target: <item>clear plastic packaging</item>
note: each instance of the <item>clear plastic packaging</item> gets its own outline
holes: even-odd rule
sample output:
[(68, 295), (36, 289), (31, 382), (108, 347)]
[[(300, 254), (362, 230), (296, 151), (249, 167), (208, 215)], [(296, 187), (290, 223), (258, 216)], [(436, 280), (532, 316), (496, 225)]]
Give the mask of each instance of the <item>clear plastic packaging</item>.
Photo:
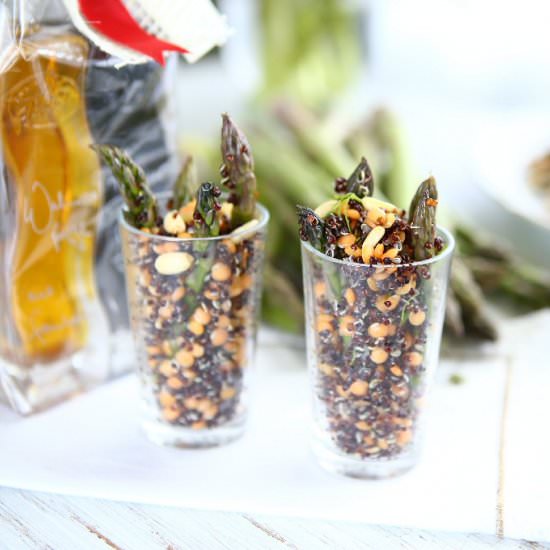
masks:
[(243, 433), (247, 412), (247, 392), (257, 330), (262, 269), (268, 213), (264, 208), (258, 206), (258, 223), (254, 227), (219, 237), (182, 239), (159, 236), (137, 230), (126, 223), (121, 214), (120, 221), (131, 322), (137, 355), (137, 367), (140, 378), (144, 412), (143, 426), (150, 439), (161, 444), (188, 447), (215, 446), (235, 439)]
[(0, 309), (0, 394), (19, 413), (29, 414), (101, 382), (131, 365), (131, 360), (114, 362), (111, 335), (127, 331), (122, 266), (114, 263), (113, 235), (117, 225), (108, 202), (114, 197), (114, 182), (102, 172), (97, 155), (88, 147), (95, 142), (109, 142), (126, 148), (151, 176), (153, 186), (170, 185), (178, 169), (172, 160), (173, 142), (172, 129), (165, 124), (173, 61), (165, 71), (154, 63), (117, 68), (117, 60), (105, 55), (73, 28), (61, 4), (55, 1), (35, 2), (14, 1), (0, 6)]
[(321, 464), (328, 469), (354, 477), (381, 478), (398, 474), (412, 467), (417, 462), (426, 400), (438, 361), (449, 272), (454, 243), (452, 236), (444, 230), (439, 230), (446, 247), (441, 254), (431, 259), (407, 265), (372, 266), (347, 262), (329, 257), (313, 249), (308, 242), (301, 243), (305, 294), (308, 361), (314, 408), (313, 449)]

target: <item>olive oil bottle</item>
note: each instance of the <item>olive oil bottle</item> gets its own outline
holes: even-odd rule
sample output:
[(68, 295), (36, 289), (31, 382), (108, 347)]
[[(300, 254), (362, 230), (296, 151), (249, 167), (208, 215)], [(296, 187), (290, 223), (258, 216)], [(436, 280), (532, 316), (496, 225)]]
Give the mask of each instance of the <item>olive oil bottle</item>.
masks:
[(89, 146), (93, 141), (86, 116), (85, 87), (89, 44), (83, 37), (71, 32), (43, 34), (38, 30), (22, 39), (0, 76), (0, 113), (3, 195), (6, 202), (0, 221), (0, 264), (3, 280), (9, 282), (1, 290), (0, 305), (4, 308), (0, 339), (0, 359), (4, 364), (0, 381), (11, 404), (22, 413), (28, 413), (79, 390), (89, 383), (101, 380), (108, 369), (106, 345), (99, 340), (106, 332), (106, 323), (97, 297), (93, 263), (98, 213), (102, 203), (101, 169), (97, 157)]

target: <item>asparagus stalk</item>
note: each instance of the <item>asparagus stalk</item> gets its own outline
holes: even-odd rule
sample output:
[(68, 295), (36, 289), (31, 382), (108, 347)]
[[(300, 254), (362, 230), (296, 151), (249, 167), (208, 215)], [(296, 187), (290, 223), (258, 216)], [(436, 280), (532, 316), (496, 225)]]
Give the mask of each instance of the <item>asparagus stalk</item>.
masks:
[(409, 211), (409, 220), (412, 228), (411, 237), (414, 250), (414, 260), (419, 261), (433, 257), (434, 244), (436, 233), (436, 210), (438, 193), (434, 177), (430, 177), (421, 183), (412, 200)]
[(346, 193), (353, 193), (360, 198), (367, 196), (372, 196), (374, 188), (374, 181), (372, 172), (366, 159), (362, 157), (360, 162), (351, 175), (346, 181), (345, 190)]
[(193, 216), (195, 232), (196, 237), (206, 237), (217, 236), (220, 230), (217, 212), (220, 208), (217, 198), (221, 193), (219, 188), (208, 182), (205, 182), (199, 187), (195, 209)]
[(188, 155), (184, 160), (181, 170), (174, 184), (171, 208), (178, 210), (193, 199), (197, 192), (197, 176), (193, 158), (192, 156)]
[(254, 172), (254, 160), (247, 139), (227, 114), (222, 114), (222, 122), (221, 147), (222, 163), (220, 170), (222, 181), (232, 192), (230, 198), (234, 205), (232, 216), (232, 224), (234, 229), (254, 218), (256, 206), (256, 178)]
[(300, 229), (300, 238), (305, 241), (309, 241), (312, 246), (318, 250), (323, 251), (326, 243), (323, 220), (311, 209), (303, 206), (297, 205), (297, 210)]
[(105, 144), (98, 144), (90, 146), (99, 155), (102, 160), (111, 170), (119, 186), (120, 191), (128, 210), (124, 214), (127, 222), (137, 228), (151, 228), (157, 224), (158, 216), (156, 200), (150, 189), (143, 171), (131, 158), (126, 152), (114, 146)]
[(455, 224), (453, 229), (459, 250), (465, 256), (477, 256), (502, 263), (506, 264), (510, 262), (510, 254), (502, 247), (482, 233), (479, 230), (473, 231), (467, 226), (459, 224)]
[(464, 259), (477, 281), (485, 291), (498, 291), (515, 300), (522, 305), (534, 308), (547, 307), (550, 303), (550, 275), (545, 271), (517, 260), (506, 250), (484, 236), (477, 233), (473, 235), (467, 226), (456, 226), (455, 235)]
[(463, 262), (460, 257), (455, 257), (453, 263), (451, 281), (451, 287), (459, 302), (463, 313), (463, 318), (465, 327), (478, 336), (484, 339), (491, 340), (496, 340), (497, 336), (496, 328), (486, 312), (485, 302), (482, 291), (477, 284), (470, 271)]
[(449, 288), (447, 296), (445, 315), (445, 325), (450, 332), (456, 337), (463, 337), (465, 333), (464, 323), (462, 317), (462, 309), (458, 299), (452, 288)]
[(265, 269), (264, 274), (264, 282), (266, 286), (270, 291), (263, 294), (263, 305), (264, 319), (269, 322), (292, 332), (297, 332), (303, 328), (303, 302), (300, 294), (289, 280), (284, 273), (279, 270), (272, 265), (268, 264)]
[[(409, 149), (405, 141), (406, 137), (402, 126), (394, 115), (386, 109), (380, 108), (371, 115), (366, 123), (367, 126), (364, 131), (369, 133), (373, 142), (378, 145), (384, 166), (383, 174), (377, 180), (377, 191), (384, 194), (391, 203), (404, 207), (416, 190), (417, 175), (414, 168), (414, 164), (408, 153)], [(441, 220), (441, 212), (437, 213)], [(369, 159), (372, 159), (369, 152)]]
[(354, 168), (355, 162), (344, 146), (328, 136), (313, 113), (306, 108), (296, 103), (280, 102), (275, 108), (275, 113), (279, 120), (291, 131), (301, 148), (305, 152), (329, 173), (334, 177), (348, 173)]
[(262, 95), (272, 96), (284, 90), (284, 94), (297, 98), (309, 105), (322, 104), (333, 99), (335, 91), (346, 88), (351, 80), (357, 77), (361, 56), (361, 34), (353, 8), (339, 0), (301, 0), (297, 2), (293, 0), (260, 0), (257, 7), (261, 25), (260, 40), (260, 52), (263, 62), (263, 78)]
[(489, 292), (501, 291), (507, 296), (515, 300), (521, 305), (536, 309), (550, 306), (550, 277), (547, 273), (539, 271), (531, 266), (521, 264), (511, 261), (503, 262), (488, 258), (473, 255), (465, 258), (465, 262), (484, 291)]
[[(330, 182), (333, 176), (307, 158), (299, 148), (294, 147), (283, 141), (275, 139), (267, 133), (255, 135), (255, 154), (258, 166), (258, 173), (263, 181), (267, 178), (271, 181), (277, 182), (279, 192), (287, 196), (289, 204), (302, 203), (319, 204), (326, 199), (327, 194), (331, 192), (331, 186), (326, 184)], [(272, 155), (276, 147), (277, 155)]]
[[(217, 198), (221, 193), (220, 189), (209, 182), (202, 183), (197, 192), (195, 209), (193, 214), (195, 237), (213, 237), (219, 235), (220, 227), (217, 212), (220, 208)], [(196, 307), (198, 300), (198, 296), (201, 292), (207, 276), (210, 271), (215, 258), (214, 250), (204, 241), (193, 242), (194, 251), (197, 261), (195, 261), (193, 269), (186, 279), (187, 288), (195, 292), (188, 292), (184, 298), (184, 302), (188, 311), (192, 311)]]

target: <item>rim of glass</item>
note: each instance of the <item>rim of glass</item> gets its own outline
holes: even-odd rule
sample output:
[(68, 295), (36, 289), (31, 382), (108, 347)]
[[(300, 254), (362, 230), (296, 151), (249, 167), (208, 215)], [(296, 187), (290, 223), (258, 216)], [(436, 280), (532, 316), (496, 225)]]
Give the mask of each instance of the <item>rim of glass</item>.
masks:
[[(257, 202), (256, 207), (256, 212), (259, 213), (259, 223), (243, 231), (239, 231), (240, 228), (235, 229), (232, 233), (222, 235), (207, 237), (188, 237), (186, 238), (172, 237), (145, 232), (130, 225), (123, 216), (124, 208), (120, 209), (118, 215), (119, 225), (123, 227), (129, 232), (138, 235), (161, 241), (174, 242), (178, 242), (217, 241), (224, 240), (232, 236), (239, 235), (239, 237), (246, 238), (246, 236), (255, 234), (266, 226), (270, 218), (269, 210), (261, 204)], [(167, 196), (167, 193), (159, 193), (159, 197)]]
[(302, 247), (322, 259), (336, 264), (360, 269), (365, 268), (376, 268), (381, 269), (390, 268), (415, 267), (433, 264), (439, 262), (451, 255), (455, 247), (455, 241), (454, 237), (448, 230), (441, 226), (437, 226), (437, 234), (442, 236), (446, 245), (443, 251), (439, 254), (425, 260), (411, 262), (404, 264), (376, 264), (370, 265), (350, 262), (343, 260), (331, 257), (313, 248), (308, 241), (301, 241)]

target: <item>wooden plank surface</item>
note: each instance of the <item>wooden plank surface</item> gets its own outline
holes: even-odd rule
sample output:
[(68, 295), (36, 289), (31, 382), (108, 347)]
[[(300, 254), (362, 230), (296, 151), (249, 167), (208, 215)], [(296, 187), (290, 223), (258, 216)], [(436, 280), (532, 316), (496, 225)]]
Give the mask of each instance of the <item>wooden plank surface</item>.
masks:
[(38, 549), (68, 550), (83, 549), (97, 550), (142, 549), (151, 550), (210, 549), (214, 550), (291, 549), (342, 549), (473, 550), (495, 547), (502, 549), (550, 549), (550, 544), (504, 539), (486, 535), (435, 532), (329, 521), (323, 521), (232, 513), (212, 512), (125, 503), (0, 488), (0, 546), (1, 550)]

